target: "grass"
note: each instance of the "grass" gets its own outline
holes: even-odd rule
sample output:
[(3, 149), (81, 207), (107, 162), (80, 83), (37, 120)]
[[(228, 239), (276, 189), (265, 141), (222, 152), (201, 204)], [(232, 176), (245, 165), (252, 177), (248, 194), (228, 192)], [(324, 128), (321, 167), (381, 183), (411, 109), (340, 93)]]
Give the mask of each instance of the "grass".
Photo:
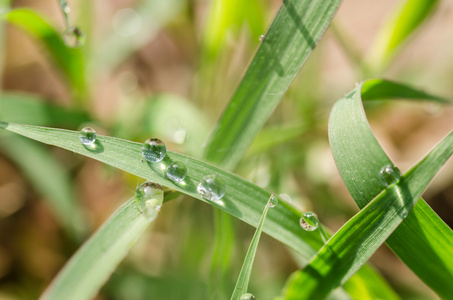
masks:
[[(179, 42), (193, 27), (189, 3), (175, 0), (163, 3), (145, 1), (134, 8), (143, 25), (136, 34), (129, 37), (108, 34), (99, 52), (90, 37), (93, 29), (87, 22), (87, 45), (73, 50), (65, 45), (59, 29), (43, 14), (28, 8), (11, 9), (0, 14), (0, 20), (22, 29), (39, 43), (70, 94), (71, 104), (64, 107), (32, 95), (1, 90), (0, 105), (1, 150), (43, 197), (57, 224), (64, 230), (61, 240), (68, 239), (78, 248), (50, 283), (23, 291), (30, 297), (41, 295), (41, 299), (91, 299), (97, 295), (114, 299), (182, 299), (238, 299), (249, 291), (261, 299), (344, 299), (398, 299), (406, 297), (395, 282), (390, 283), (367, 262), (385, 242), (406, 266), (439, 297), (448, 298), (453, 292), (452, 230), (420, 196), (453, 153), (452, 131), (417, 163), (389, 183), (382, 182), (382, 168), (396, 165), (386, 153), (371, 130), (361, 102), (368, 103), (370, 115), (386, 108), (376, 100), (398, 103), (400, 99), (431, 102), (437, 105), (449, 105), (450, 100), (405, 83), (380, 78), (363, 81), (332, 106), (329, 121), (315, 116), (321, 112), (315, 81), (309, 76), (296, 77), (304, 65), (314, 76), (320, 63), (316, 53), (309, 58), (334, 18), (341, 1), (284, 0), (264, 36), (259, 39), (267, 10), (257, 2), (243, 11), (239, 1), (213, 1), (201, 41), (194, 47), (198, 63), (193, 88), (198, 101), (189, 101), (172, 93), (129, 95), (129, 102), (112, 104), (116, 109), (115, 117), (107, 121), (94, 111), (96, 82), (104, 74), (113, 74), (132, 57), (138, 58), (161, 26), (180, 33)], [(133, 186), (137, 177), (165, 186), (165, 200), (160, 216), (149, 229), (150, 221), (142, 215), (133, 199), (126, 201), (95, 231), (88, 207), (76, 199), (86, 192), (77, 187), (77, 177), (84, 174), (80, 156), (103, 162), (105, 174), (123, 174), (122, 186)], [(353, 64), (359, 64), (360, 76), (378, 77), (435, 11), (437, 1), (414, 2), (404, 0), (382, 29), (373, 52), (362, 57), (354, 50)], [(325, 144), (327, 138), (340, 175), (358, 208), (354, 211), (338, 200), (341, 188), (330, 192), (328, 175), (309, 177), (309, 158), (320, 154), (315, 146), (321, 145), (320, 132)], [(299, 224), (302, 213), (315, 205), (322, 221), (329, 222), (328, 215), (347, 218), (325, 244), (318, 231), (304, 231)], [(255, 52), (236, 88), (227, 79), (232, 73), (229, 38), (245, 33), (242, 49)], [(209, 174), (221, 176), (227, 185), (226, 193), (220, 201), (205, 200), (196, 190), (201, 178)], [(141, 144), (151, 134), (165, 141), (170, 150), (162, 162), (150, 163), (142, 159)], [(93, 148), (80, 144), (78, 130), (86, 123), (100, 131)], [(167, 178), (166, 168), (173, 162), (183, 162), (188, 169), (187, 176), (181, 183)], [(298, 198), (291, 204), (279, 197), (279, 204), (269, 210), (271, 192), (286, 192)], [(237, 220), (257, 228), (247, 253), (242, 255), (242, 242), (250, 240), (249, 229)], [(282, 255), (292, 267), (284, 269), (276, 263), (266, 267), (262, 259), (277, 260)], [(13, 289), (20, 281), (5, 280), (5, 296), (20, 297)], [(270, 247), (266, 237), (258, 249), (261, 231), (273, 238), (278, 248)], [(356, 47), (343, 41), (343, 52), (351, 54)], [(69, 151), (53, 153), (42, 143)], [(341, 40), (346, 36), (339, 25), (334, 32)], [(212, 113), (221, 110), (218, 121), (212, 125)], [(322, 170), (323, 162), (315, 159), (317, 172)], [(223, 102), (225, 90), (231, 97), (227, 103)], [(115, 195), (107, 193), (108, 202), (114, 202)], [(27, 226), (40, 226), (31, 218)], [(320, 129), (328, 124), (328, 133)], [(269, 272), (274, 278), (264, 278)]]

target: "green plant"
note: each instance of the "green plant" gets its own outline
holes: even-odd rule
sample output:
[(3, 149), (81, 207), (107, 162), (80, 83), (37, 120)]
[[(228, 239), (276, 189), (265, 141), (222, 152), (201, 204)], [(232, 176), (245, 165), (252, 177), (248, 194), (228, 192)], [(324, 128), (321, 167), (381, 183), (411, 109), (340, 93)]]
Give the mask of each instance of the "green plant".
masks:
[[(269, 210), (270, 189), (284, 191), (292, 186), (284, 183), (306, 156), (303, 144), (317, 142), (309, 135), (319, 131), (315, 113), (314, 101), (297, 101), (288, 108), (276, 108), (330, 23), (341, 1), (299, 1), (285, 0), (280, 8), (231, 99), (208, 138), (209, 120), (198, 107), (173, 95), (163, 94), (152, 97), (151, 101), (136, 101), (119, 112), (110, 125), (92, 111), (90, 78), (96, 78), (102, 71), (110, 72), (129, 55), (144, 45), (149, 36), (142, 33), (125, 41), (113, 34), (105, 44), (115, 50), (113, 54), (100, 57), (89, 43), (83, 48), (67, 48), (57, 30), (31, 9), (14, 9), (0, 15), (0, 19), (16, 25), (36, 37), (44, 45), (72, 92), (73, 107), (67, 109), (25, 96), (9, 93), (1, 94), (0, 127), (7, 131), (88, 157), (165, 187), (163, 211), (179, 200), (197, 199), (214, 207), (214, 230), (213, 253), (208, 273), (211, 280), (201, 280), (192, 273), (202, 264), (210, 245), (203, 228), (189, 228), (175, 234), (182, 240), (178, 254), (187, 265), (180, 267), (178, 276), (163, 269), (161, 279), (133, 262), (122, 266), (122, 272), (105, 286), (105, 293), (116, 298), (228, 298), (237, 299), (246, 291), (261, 230), (291, 249), (301, 268), (288, 278), (285, 286), (282, 279), (259, 292), (248, 289), (262, 298), (303, 299), (313, 298), (398, 299), (398, 295), (373, 268), (365, 264), (374, 252), (385, 242), (415, 274), (443, 299), (452, 294), (453, 262), (450, 258), (453, 248), (453, 232), (420, 197), (432, 179), (453, 153), (453, 133), (449, 134), (418, 163), (402, 175), (382, 149), (371, 130), (363, 110), (362, 101), (372, 104), (375, 99), (412, 99), (444, 104), (449, 101), (404, 84), (382, 79), (366, 80), (334, 104), (330, 115), (329, 137), (333, 155), (343, 180), (360, 210), (325, 243), (317, 231), (304, 231), (299, 224), (302, 212), (279, 196), (279, 205)], [(133, 197), (122, 205), (75, 253), (42, 295), (42, 299), (89, 299), (95, 296), (151, 222), (139, 208)], [(2, 139), (2, 151), (12, 159), (47, 198), (48, 202), (75, 246), (87, 237), (87, 217), (74, 198), (74, 186), (63, 165), (39, 144), (6, 134)], [(201, 51), (198, 80), (212, 82), (212, 88), (198, 83), (196, 93), (200, 103), (211, 113), (219, 108), (210, 103), (212, 95), (220, 97), (232, 87), (219, 85), (211, 76), (229, 60), (227, 37), (247, 22), (254, 37), (261, 32), (264, 13), (257, 2), (253, 2), (254, 13), (239, 13), (242, 4), (237, 1), (225, 2), (215, 1)], [(404, 1), (400, 11), (384, 28), (375, 51), (368, 60), (360, 59), (338, 27), (335, 33), (363, 77), (376, 77), (396, 55), (396, 51), (433, 10), (437, 1), (410, 1)], [(142, 142), (150, 133), (171, 139), (168, 145), (180, 151), (169, 151), (161, 162), (147, 162), (142, 155)], [(236, 219), (258, 228), (237, 282), (236, 266), (233, 254), (242, 238)], [(220, 176), (226, 183), (226, 194), (218, 201), (206, 200), (197, 190), (198, 182), (209, 173)], [(137, 11), (146, 15), (153, 15), (162, 24), (177, 14), (182, 2), (174, 0), (167, 3), (143, 2)], [(111, 136), (98, 134), (93, 146), (80, 143), (78, 131), (52, 128), (56, 126), (74, 129), (87, 122), (107, 129)], [(266, 188), (244, 178), (252, 169), (259, 169), (263, 157), (273, 172)], [(165, 171), (172, 162), (182, 162), (187, 168), (187, 177), (180, 182), (169, 179)], [(290, 95), (305, 92), (308, 98), (316, 98), (308, 78), (297, 79), (303, 88), (295, 87), (289, 90)], [(218, 7), (224, 7), (232, 17), (217, 21)], [(177, 220), (176, 225), (186, 228), (185, 220)], [(123, 22), (122, 27), (134, 21), (133, 16)], [(319, 186), (315, 192), (321, 196), (324, 188)], [(287, 115), (292, 116), (293, 122), (284, 122)], [(273, 119), (272, 111), (284, 117)], [(174, 214), (183, 214), (176, 207)], [(268, 120), (274, 124), (264, 127)], [(319, 198), (331, 200), (330, 195)]]

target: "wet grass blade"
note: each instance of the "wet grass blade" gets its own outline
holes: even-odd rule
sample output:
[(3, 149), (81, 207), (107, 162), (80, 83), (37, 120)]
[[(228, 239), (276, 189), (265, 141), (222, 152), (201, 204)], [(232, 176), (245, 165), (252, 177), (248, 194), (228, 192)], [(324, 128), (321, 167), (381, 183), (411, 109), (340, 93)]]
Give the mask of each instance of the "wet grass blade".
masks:
[[(362, 208), (386, 188), (379, 180), (378, 174), (385, 165), (391, 165), (392, 163), (379, 144), (371, 130), (363, 110), (361, 95), (362, 85), (360, 85), (347, 96), (337, 102), (332, 110), (329, 126), (329, 135), (332, 151), (340, 173), (349, 191), (359, 207)], [(453, 252), (453, 234), (451, 230), (423, 200), (420, 200), (405, 220), (393, 233), (388, 239), (387, 243), (406, 265), (429, 286), (442, 297), (447, 297), (453, 293), (453, 287), (449, 284), (453, 279), (453, 262), (449, 254)], [(395, 97), (403, 97), (403, 95), (395, 95)]]
[(304, 0), (285, 0), (259, 48), (239, 85), (208, 141), (205, 151), (205, 158), (228, 169), (233, 169), (244, 155), (252, 141), (276, 106), (303, 65), (305, 61), (330, 23), (339, 5), (341, 0), (316, 1)]
[(66, 76), (71, 86), (77, 94), (76, 96), (80, 101), (85, 92), (84, 62), (81, 50), (68, 48), (64, 43), (60, 35), (43, 17), (32, 11), (27, 9), (16, 9), (0, 15), (0, 19), (8, 22), (22, 29), (42, 42), (63, 74)]
[(71, 299), (75, 300), (86, 299), (92, 299), (117, 266), (125, 256), (141, 234), (150, 222), (138, 209), (134, 198), (128, 201), (117, 210), (102, 226), (76, 253), (63, 268), (41, 297), (40, 300), (63, 299)]
[(231, 300), (238, 300), (243, 294), (247, 293), (248, 285), (255, 256), (260, 238), (263, 227), (270, 205), (270, 199), (265, 207), (260, 219), (258, 226), (253, 237), (248, 250), (235, 287)]
[[(367, 205), (355, 216), (346, 223), (321, 249), (312, 261), (302, 270), (294, 274), (287, 288), (285, 299), (323, 299), (334, 289), (343, 283), (358, 270), (406, 217), (432, 179), (443, 165), (453, 154), (453, 131), (447, 137), (438, 144), (420, 163), (403, 175), (399, 181), (385, 189), (380, 195)], [(443, 293), (452, 288), (445, 287)], [(451, 282), (451, 276), (447, 279)]]

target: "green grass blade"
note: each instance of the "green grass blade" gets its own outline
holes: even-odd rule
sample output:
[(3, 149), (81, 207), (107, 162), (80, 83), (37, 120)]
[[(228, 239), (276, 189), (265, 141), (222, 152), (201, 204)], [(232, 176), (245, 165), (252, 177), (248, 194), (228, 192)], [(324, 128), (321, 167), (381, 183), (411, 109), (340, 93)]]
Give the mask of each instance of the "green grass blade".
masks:
[(67, 78), (70, 84), (73, 88), (79, 98), (83, 96), (85, 91), (84, 62), (81, 49), (72, 49), (67, 47), (64, 43), (60, 34), (42, 17), (33, 11), (26, 9), (16, 9), (0, 15), (0, 19), (8, 22), (22, 29), (42, 42), (62, 72)]
[(238, 300), (243, 294), (247, 293), (248, 285), (255, 256), (260, 238), (263, 227), (270, 205), (270, 199), (265, 207), (260, 219), (258, 226), (253, 237), (248, 250), (235, 287), (232, 295), (231, 300)]
[[(334, 289), (343, 283), (363, 265), (394, 230), (406, 217), (432, 179), (443, 165), (453, 154), (453, 132), (446, 136), (422, 161), (409, 171), (395, 184), (388, 187), (380, 195), (367, 205), (355, 216), (346, 223), (322, 248), (308, 266), (294, 274), (286, 292), (286, 299), (323, 299)], [(379, 178), (379, 173), (375, 173), (375, 177)], [(444, 292), (451, 288), (445, 287)]]
[(397, 51), (413, 32), (418, 28), (434, 9), (439, 1), (437, 0), (408, 0), (400, 2), (402, 4), (397, 7), (392, 16), (382, 28), (376, 40), (369, 60), (375, 69), (378, 68), (382, 69), (390, 61)]
[[(366, 118), (361, 101), (361, 84), (348, 95), (337, 102), (332, 110), (329, 126), (329, 136), (334, 157), (341, 175), (350, 193), (360, 208), (364, 207), (368, 202), (382, 192), (385, 187), (379, 180), (377, 175), (383, 167), (392, 163), (379, 144), (371, 130)], [(409, 215), (387, 240), (388, 245), (413, 272), (437, 293), (444, 297), (453, 294), (453, 288), (450, 283), (453, 279), (453, 263), (449, 253), (453, 253), (453, 234), (451, 230), (423, 200), (420, 200)], [(430, 224), (425, 226), (420, 224)]]
[[(167, 158), (160, 163), (148, 165), (141, 155), (142, 144), (112, 137), (98, 135), (98, 146), (93, 150), (86, 149), (80, 142), (78, 138), (78, 132), (66, 130), (10, 123), (0, 122), (0, 127), (41, 142), (63, 148), (68, 150), (100, 161), (130, 173), (186, 194), (212, 205), (257, 228), (263, 205), (267, 203), (270, 193), (234, 174), (200, 160), (178, 153), (167, 151)], [(314, 249), (319, 249), (322, 243), (319, 235), (303, 231), (299, 226), (300, 212), (282, 201), (279, 205), (279, 210), (270, 210), (263, 231), (292, 248), (307, 260), (316, 253)], [(204, 199), (197, 193), (196, 188), (201, 178), (208, 174), (216, 174), (222, 176), (227, 186), (226, 195), (222, 198), (223, 204), (213, 203)], [(188, 167), (187, 180), (182, 184), (176, 184), (164, 176), (165, 168), (172, 161), (181, 161)]]
[(64, 267), (41, 297), (42, 300), (59, 299), (71, 299), (75, 300), (86, 299), (92, 299), (100, 288), (124, 257), (150, 222), (139, 210), (134, 198), (128, 201), (117, 210), (101, 227), (76, 253)]
[(253, 139), (261, 128), (284, 94), (329, 24), (341, 1), (341, 0), (314, 1), (306, 0), (285, 0), (246, 72), (237, 89), (210, 137), (205, 152), (205, 156), (208, 160), (230, 169), (234, 168), (245, 153)]
[(0, 118), (5, 121), (11, 122), (24, 123), (42, 126), (62, 126), (66, 128), (77, 129), (82, 124), (91, 121), (91, 120), (87, 113), (72, 109), (73, 110), (66, 109), (57, 105), (47, 102), (45, 100), (32, 95), (13, 93), (4, 93), (0, 95)]

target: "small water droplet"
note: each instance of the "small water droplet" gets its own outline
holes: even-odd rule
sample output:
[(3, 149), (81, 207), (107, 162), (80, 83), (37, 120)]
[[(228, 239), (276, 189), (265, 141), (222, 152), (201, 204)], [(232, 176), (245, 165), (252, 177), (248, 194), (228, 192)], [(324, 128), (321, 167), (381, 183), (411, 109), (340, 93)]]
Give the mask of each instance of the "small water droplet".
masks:
[(75, 26), (74, 26), (67, 28), (63, 33), (63, 40), (66, 45), (67, 46), (71, 48), (78, 48), (84, 45), (86, 37), (85, 36), (84, 32), (79, 28)]
[(281, 198), (285, 201), (290, 204), (292, 203), (292, 198), (287, 194), (284, 193), (279, 195), (280, 197)]
[(169, 166), (168, 165), (167, 171), (166, 173), (168, 178), (173, 181), (179, 182), (184, 180), (187, 174), (187, 169), (185, 165), (181, 162), (174, 162), (174, 163)]
[(262, 42), (264, 41), (265, 37), (265, 35), (260, 35), (259, 37), (259, 41)]
[(272, 193), (269, 199), (269, 207), (273, 208), (274, 207), (277, 205), (278, 205), (278, 198), (273, 194), (275, 193)]
[(139, 186), (136, 190), (135, 196), (135, 200), (141, 212), (152, 222), (157, 216), (161, 208), (163, 201), (164, 195), (162, 187), (159, 184), (147, 181)]
[(252, 294), (250, 293), (246, 293), (242, 295), (241, 296), (239, 299), (240, 300), (256, 300), (256, 297)]
[(88, 146), (92, 146), (96, 141), (97, 136), (96, 132), (93, 128), (87, 127), (82, 128), (79, 133), (79, 138), (83, 145)]
[(313, 212), (305, 212), (300, 219), (300, 224), (303, 229), (307, 231), (313, 231), (317, 229), (319, 225), (319, 221), (317, 215)]
[(143, 143), (142, 150), (142, 154), (147, 161), (152, 162), (158, 162), (164, 159), (164, 158), (166, 154), (166, 147), (164, 143), (160, 140), (156, 138), (150, 138)]
[(380, 174), (380, 179), (382, 183), (386, 186), (388, 186), (397, 182), (401, 178), (401, 174), (398, 168), (394, 166), (390, 165), (386, 165), (381, 169)]
[(218, 175), (208, 175), (203, 177), (197, 187), (198, 192), (203, 198), (207, 200), (216, 201), (222, 198), (226, 191), (226, 185), (223, 179)]

